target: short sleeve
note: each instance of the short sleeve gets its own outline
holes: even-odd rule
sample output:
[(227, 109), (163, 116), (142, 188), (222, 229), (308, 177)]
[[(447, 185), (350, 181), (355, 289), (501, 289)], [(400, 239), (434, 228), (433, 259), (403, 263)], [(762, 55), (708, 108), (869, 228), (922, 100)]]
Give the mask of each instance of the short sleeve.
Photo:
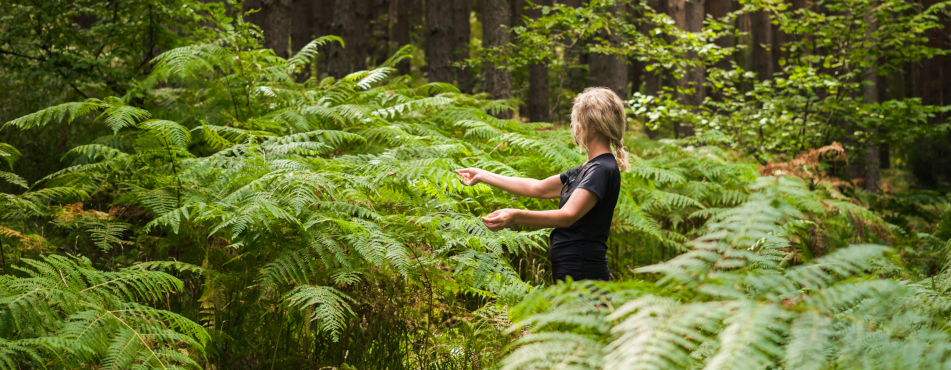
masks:
[(588, 167), (581, 175), (582, 177), (578, 186), (578, 188), (585, 189), (597, 195), (599, 200), (604, 199), (605, 193), (606, 195), (610, 183), (611, 171), (604, 166), (594, 162), (592, 166)]
[(575, 167), (564, 172), (559, 175), (560, 176), (560, 180), (563, 185), (569, 182), (569, 180), (573, 174), (573, 172), (578, 170), (578, 167)]

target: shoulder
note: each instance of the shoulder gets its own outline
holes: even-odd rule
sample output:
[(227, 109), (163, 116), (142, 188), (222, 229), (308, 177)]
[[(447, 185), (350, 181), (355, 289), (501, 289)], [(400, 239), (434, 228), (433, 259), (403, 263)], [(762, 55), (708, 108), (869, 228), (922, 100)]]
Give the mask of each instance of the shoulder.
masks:
[(619, 168), (615, 159), (612, 155), (603, 155), (583, 165), (583, 171), (587, 173), (607, 175), (620, 174)]

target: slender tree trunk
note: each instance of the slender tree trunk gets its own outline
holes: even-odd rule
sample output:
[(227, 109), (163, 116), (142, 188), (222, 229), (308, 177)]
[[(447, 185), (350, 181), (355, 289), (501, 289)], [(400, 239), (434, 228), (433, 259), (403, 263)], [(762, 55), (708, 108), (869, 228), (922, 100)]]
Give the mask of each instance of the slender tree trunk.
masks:
[[(528, 111), (529, 120), (533, 122), (550, 122), (551, 118), (549, 114), (550, 105), (549, 98), (548, 59), (539, 63), (534, 63), (529, 65), (529, 92)], [(533, 19), (539, 19), (542, 15), (540, 8), (527, 11), (527, 15)], [(554, 0), (541, 0), (534, 3), (539, 6), (554, 6)]]
[[(668, 14), (674, 21), (676, 26), (686, 31), (692, 31), (697, 18), (695, 13), (699, 7), (702, 16), (703, 3), (702, 0), (696, 0), (689, 2), (682, 0), (668, 0), (667, 5)], [(675, 93), (675, 97), (681, 104), (694, 105), (696, 104), (698, 92), (689, 93), (688, 89), (695, 88), (698, 72), (695, 67), (690, 67), (694, 69), (688, 70), (685, 75), (676, 81), (677, 92)], [(684, 137), (693, 135), (693, 129), (690, 125), (674, 120), (673, 127), (676, 137)], [(686, 56), (695, 60), (696, 56), (691, 52)], [(701, 78), (703, 72), (699, 71)]]
[[(482, 19), (483, 46), (488, 48), (503, 46), (509, 42), (508, 26), (510, 5), (508, 0), (478, 0), (479, 14)], [(511, 84), (511, 74), (498, 68), (490, 62), (484, 68), (485, 89), (493, 99), (508, 99), (512, 97)], [(512, 117), (512, 111), (498, 113), (499, 118), (508, 119)]]
[[(780, 25), (775, 25), (770, 22), (770, 28), (772, 32), (770, 47), (771, 61), (772, 65), (771, 70), (774, 73), (778, 73), (782, 71), (782, 67), (780, 64), (781, 60), (787, 57), (788, 53), (782, 50), (782, 45), (788, 41), (788, 35), (782, 31)], [(789, 9), (789, 11), (793, 11), (794, 9)]]
[[(470, 47), (471, 30), (470, 19), (472, 11), (472, 0), (452, 0), (453, 47), (452, 61), (455, 63), (462, 63), (469, 57)], [(472, 69), (468, 67), (454, 67), (457, 85), (461, 92), (468, 94), (472, 94)]]
[[(632, 95), (637, 92), (639, 92), (643, 81), (645, 64), (637, 59), (636, 57), (630, 57), (627, 62), (628, 70), (627, 74), (630, 86), (630, 92)], [(627, 21), (630, 23), (635, 24), (643, 15), (630, 5), (626, 5), (626, 10)], [(638, 24), (638, 30), (642, 32), (642, 27)]]
[[(589, 68), (592, 79), (593, 85), (606, 87), (610, 89), (623, 99), (627, 99), (628, 95), (627, 83), (628, 85), (626, 58), (620, 55), (612, 55), (597, 53), (591, 55)], [(620, 45), (621, 40), (618, 32), (611, 32), (606, 35), (602, 34), (601, 37), (607, 39), (612, 46)], [(610, 7), (610, 13), (616, 16), (623, 14), (619, 4), (616, 3)]]
[(320, 1), (303, 1), (299, 0), (293, 2), (291, 9), (291, 44), (292, 52), (295, 53), (299, 51), (311, 41), (314, 39), (317, 34), (316, 26), (318, 18), (317, 13), (320, 6)]
[(425, 47), (427, 77), (430, 82), (452, 82), (452, 62), (453, 30), (452, 3), (448, 0), (435, 1), (430, 0), (425, 3), (426, 11), (425, 20), (426, 24)]
[(769, 49), (773, 43), (773, 34), (768, 12), (763, 10), (759, 10), (750, 15), (752, 26), (752, 49), (751, 53), (752, 65), (752, 70), (756, 73), (759, 80), (764, 80), (772, 78), (774, 62), (772, 53)]
[[(576, 91), (580, 90), (590, 85), (590, 74), (586, 73), (583, 67), (573, 67), (569, 69), (568, 87)], [(590, 56), (586, 46), (586, 42), (582, 40), (575, 45), (571, 50), (566, 50), (566, 52), (579, 54), (578, 55), (577, 65), (587, 65), (590, 61)], [(581, 8), (588, 0), (559, 0), (558, 2), (573, 8)]]
[(260, 10), (243, 18), (244, 20), (257, 26), (263, 28), (264, 23), (264, 19), (263, 4), (262, 0), (246, 0), (242, 2), (242, 14), (250, 10), (254, 9), (258, 9)]
[[(525, 0), (508, 0), (510, 7), (510, 20), (508, 24), (510, 30), (524, 25), (523, 18), (522, 16), (527, 14), (524, 9), (527, 4)], [(525, 121), (530, 120), (530, 115), (529, 106), (525, 104), (518, 104), (518, 116), (520, 120)], [(526, 99), (520, 96), (517, 96), (523, 103), (531, 98)], [(529, 95), (531, 92), (531, 87), (529, 84)]]
[[(724, 17), (728, 14), (733, 11), (733, 4), (735, 0), (707, 0), (705, 4), (706, 12), (716, 19), (720, 19)], [(732, 36), (725, 36), (717, 39), (715, 42), (720, 48), (728, 48), (734, 46), (734, 41)], [(732, 56), (727, 56), (717, 62), (716, 67), (725, 70), (729, 70), (731, 67), (730, 61), (732, 60)]]
[(330, 34), (338, 36), (342, 38), (346, 44), (345, 48), (337, 43), (332, 43), (328, 55), (328, 74), (333, 77), (338, 79), (343, 77), (351, 72), (351, 62), (350, 51), (356, 46), (353, 45), (354, 19), (354, 2), (345, 0), (336, 0), (335, 3), (333, 19), (330, 29)]
[[(865, 155), (864, 183), (863, 185), (866, 190), (872, 192), (877, 192), (880, 180), (881, 157), (880, 147), (876, 144), (872, 143), (867, 147)], [(874, 62), (871, 67), (864, 68), (863, 73), (866, 84), (863, 87), (863, 102), (868, 103), (878, 102), (880, 97), (878, 88), (879, 80)], [(867, 15), (863, 18), (869, 26), (866, 33), (866, 38), (871, 38), (871, 34), (877, 26), (876, 21), (873, 17)]]
[[(395, 44), (396, 50), (405, 45), (410, 44), (410, 2), (413, 0), (391, 0), (390, 11), (391, 26), (390, 27), (390, 40)], [(398, 75), (406, 75), (410, 74), (410, 60), (403, 60), (396, 65)]]
[(389, 38), (390, 34), (390, 28), (389, 12), (391, 4), (391, 0), (372, 0), (371, 13), (372, 11), (371, 20), (371, 65), (375, 67), (380, 65), (390, 56), (391, 52), (389, 49), (390, 42)]
[[(527, 4), (526, 4), (525, 0), (508, 0), (511, 7), (510, 14), (511, 20), (508, 24), (512, 27), (515, 27), (523, 25), (522, 19), (522, 15), (526, 13), (524, 9)], [(539, 3), (536, 0), (535, 3)]]
[(289, 41), (291, 25), (291, 0), (272, 0), (263, 2), (264, 23), (262, 29), (265, 38), (264, 47), (274, 50), (275, 54), (284, 58), (289, 58), (291, 54)]
[[(663, 75), (659, 68), (650, 72), (646, 72), (645, 81), (645, 94), (649, 96), (656, 96), (659, 94), (661, 87)], [(647, 5), (656, 12), (661, 13), (665, 12), (664, 5), (660, 0), (647, 0)], [(646, 23), (641, 26), (642, 28), (641, 33), (650, 34), (655, 27), (652, 23)], [(648, 131), (649, 133), (653, 133), (653, 131)]]
[[(704, 86), (705, 76), (705, 69), (701, 66), (695, 66), (686, 74), (687, 82), (687, 87), (693, 89), (693, 93), (689, 95), (685, 101), (689, 104), (695, 106), (700, 106), (705, 99), (706, 95)], [(686, 15), (686, 30), (693, 33), (697, 33), (702, 32), (704, 16), (704, 6), (705, 0), (692, 0), (686, 3), (685, 11)], [(688, 57), (699, 62), (699, 56), (693, 52), (688, 52)]]
[(348, 47), (352, 48), (350, 53), (352, 60), (353, 71), (366, 70), (371, 48), (370, 40), (371, 24), (370, 0), (353, 0), (355, 8), (353, 18), (354, 23), (353, 28), (352, 41), (348, 42)]
[(243, 10), (260, 9), (257, 13), (251, 15), (245, 20), (260, 27), (264, 37), (263, 47), (272, 49), (276, 55), (286, 58), (290, 55), (289, 41), (291, 26), (291, 9), (290, 11), (291, 0), (250, 0), (243, 3)]

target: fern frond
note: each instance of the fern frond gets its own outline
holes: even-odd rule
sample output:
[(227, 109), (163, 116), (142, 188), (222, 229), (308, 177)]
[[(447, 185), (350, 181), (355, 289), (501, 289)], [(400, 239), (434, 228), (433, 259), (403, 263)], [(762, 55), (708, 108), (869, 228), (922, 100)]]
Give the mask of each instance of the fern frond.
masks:
[(301, 309), (308, 308), (314, 309), (310, 319), (310, 321), (318, 321), (320, 329), (330, 333), (332, 337), (336, 340), (343, 329), (345, 316), (354, 314), (347, 301), (354, 301), (350, 297), (331, 287), (303, 285), (296, 288), (285, 296), (291, 307), (296, 307)]

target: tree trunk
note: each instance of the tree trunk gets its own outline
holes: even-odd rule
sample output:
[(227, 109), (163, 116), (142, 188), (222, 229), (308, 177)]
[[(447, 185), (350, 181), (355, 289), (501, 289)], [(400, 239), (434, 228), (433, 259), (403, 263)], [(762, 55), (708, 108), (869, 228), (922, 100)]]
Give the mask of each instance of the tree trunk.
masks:
[[(456, 63), (462, 63), (469, 57), (471, 32), (470, 19), (472, 11), (472, 0), (452, 0), (453, 47), (452, 61)], [(462, 93), (472, 94), (472, 69), (467, 66), (452, 68), (455, 71), (457, 86)]]
[[(724, 17), (728, 14), (733, 11), (733, 2), (736, 0), (707, 0), (705, 6), (706, 12), (716, 19), (720, 19)], [(733, 46), (734, 42), (732, 36), (724, 36), (714, 41), (721, 48), (728, 48)], [(731, 69), (731, 56), (727, 56), (717, 62), (716, 67), (725, 70)]]
[[(586, 74), (584, 68), (578, 67), (573, 67), (569, 69), (567, 87), (572, 90), (579, 91), (590, 85), (590, 74)], [(577, 65), (587, 65), (590, 61), (590, 56), (586, 46), (586, 42), (582, 40), (575, 45), (571, 50), (565, 52), (578, 53), (578, 58)], [(587, 0), (559, 0), (558, 2), (563, 4), (568, 7), (577, 8), (582, 7)]]
[(259, 26), (261, 28), (264, 38), (263, 46), (273, 50), (276, 55), (287, 59), (290, 55), (289, 41), (291, 26), (291, 0), (250, 0), (243, 3), (243, 10), (260, 9), (260, 11), (247, 18), (247, 21)]
[[(539, 63), (534, 63), (529, 65), (529, 87), (528, 116), (530, 121), (535, 122), (550, 122), (551, 118), (549, 112), (550, 107), (549, 98), (548, 61), (546, 60)], [(533, 19), (537, 19), (543, 16), (540, 9), (533, 9), (526, 12), (527, 15)], [(541, 0), (534, 3), (539, 6), (554, 6), (554, 0)]]
[[(705, 77), (705, 69), (701, 66), (694, 66), (686, 75), (687, 83), (687, 87), (693, 89), (693, 93), (686, 97), (685, 102), (690, 105), (699, 106), (704, 102), (706, 96), (704, 87)], [(702, 32), (704, 16), (704, 6), (705, 0), (692, 0), (686, 3), (685, 11), (686, 15), (686, 30), (693, 33), (697, 33)], [(699, 61), (699, 57), (695, 52), (690, 52), (686, 55), (692, 59)]]
[(338, 36), (342, 38), (346, 45), (346, 49), (338, 43), (331, 44), (328, 54), (328, 74), (333, 77), (339, 79), (350, 73), (351, 69), (351, 62), (350, 51), (356, 46), (351, 42), (353, 41), (354, 21), (354, 1), (338, 0), (335, 3), (333, 19), (330, 29), (330, 34)]
[[(390, 39), (395, 45), (397, 50), (402, 46), (410, 44), (410, 16), (409, 12), (410, 8), (410, 0), (391, 0), (390, 7), (390, 17), (391, 21), (390, 32)], [(404, 60), (396, 64), (397, 73), (400, 75), (406, 75), (410, 74), (410, 60)]]
[[(643, 81), (643, 76), (645, 67), (645, 63), (641, 62), (635, 57), (630, 57), (627, 62), (627, 66), (628, 71), (627, 75), (630, 86), (630, 92), (632, 95), (637, 92), (639, 92)], [(626, 10), (627, 21), (633, 25), (638, 19), (643, 17), (643, 15), (630, 5), (626, 5)], [(638, 24), (638, 30), (642, 32), (642, 27)]]
[(425, 37), (426, 72), (429, 82), (452, 82), (452, 50), (454, 36), (453, 31), (452, 3), (448, 0), (430, 0), (425, 3), (426, 10), (425, 19), (427, 31)]
[[(483, 46), (489, 48), (503, 46), (509, 42), (508, 26), (510, 5), (508, 0), (480, 0), (478, 3), (482, 26), (483, 40)], [(511, 73), (495, 67), (492, 63), (487, 63), (484, 69), (485, 89), (493, 99), (508, 99), (512, 97), (511, 84)], [(512, 117), (512, 111), (498, 113), (498, 118), (508, 119)]]
[[(770, 26), (772, 33), (770, 43), (770, 51), (772, 67), (771, 68), (772, 73), (778, 73), (782, 71), (782, 67), (779, 62), (789, 54), (782, 50), (782, 45), (787, 42), (788, 36), (785, 32), (782, 31), (779, 25), (773, 25), (770, 21)], [(794, 9), (789, 9), (789, 11), (793, 11)]]
[[(510, 27), (516, 27), (521, 26), (525, 23), (522, 20), (522, 16), (525, 11), (524, 9), (527, 4), (526, 4), (525, 0), (509, 0), (511, 7), (510, 14), (511, 20), (509, 23)], [(539, 3), (536, 0), (535, 3)]]
[[(881, 157), (880, 147), (876, 144), (870, 143), (865, 154), (864, 187), (868, 192), (877, 192), (880, 180)], [(864, 68), (863, 73), (866, 84), (863, 87), (863, 103), (874, 103), (879, 101), (879, 92), (878, 88), (879, 82), (877, 71), (874, 63), (871, 67)], [(866, 14), (864, 18), (869, 27), (866, 33), (866, 38), (870, 38), (872, 33), (877, 26), (874, 18)]]
[(751, 21), (752, 47), (751, 55), (752, 63), (752, 71), (756, 73), (760, 81), (772, 78), (774, 62), (772, 53), (769, 49), (772, 45), (773, 34), (768, 11), (760, 10), (750, 14)]
[(370, 35), (371, 43), (371, 66), (378, 66), (388, 59), (391, 54), (389, 48), (390, 24), (389, 15), (391, 0), (372, 0), (371, 13), (371, 31)]
[(258, 9), (260, 10), (243, 18), (245, 20), (243, 21), (254, 24), (263, 29), (264, 23), (264, 16), (265, 14), (263, 10), (264, 6), (262, 0), (246, 0), (242, 2), (242, 14), (252, 9)]
[(320, 5), (318, 1), (303, 1), (297, 0), (292, 4), (291, 21), (291, 48), (292, 53), (296, 53), (314, 39), (317, 34), (316, 30), (317, 18), (317, 11)]
[[(626, 57), (618, 55), (614, 55), (596, 53), (591, 54), (589, 68), (593, 85), (606, 87), (610, 89), (623, 99), (627, 99), (629, 94), (627, 87), (628, 82), (627, 75)], [(611, 32), (608, 34), (602, 34), (601, 37), (607, 39), (612, 46), (619, 45), (621, 41), (618, 32)], [(619, 4), (610, 5), (610, 13), (617, 17), (622, 11)]]
[[(653, 71), (645, 73), (645, 95), (656, 97), (659, 94), (662, 82), (663, 75), (661, 73), (661, 69), (654, 69)], [(660, 0), (647, 0), (647, 5), (656, 12), (661, 13), (665, 11)], [(650, 23), (645, 23), (640, 26), (642, 27), (641, 32), (649, 35), (655, 26)], [(653, 133), (653, 131), (648, 131), (649, 133)]]
[(350, 54), (352, 61), (353, 71), (357, 71), (366, 70), (371, 47), (369, 35), (371, 31), (370, 0), (354, 0), (353, 31), (352, 40), (347, 42), (348, 47), (352, 48)]
[(273, 50), (276, 55), (285, 58), (289, 58), (291, 54), (289, 41), (290, 35), (291, 17), (291, 0), (272, 0), (263, 2), (264, 23), (262, 29), (265, 37), (264, 46)]
[[(702, 27), (703, 4), (703, 0), (694, 0), (689, 3), (683, 0), (668, 0), (667, 5), (668, 14), (674, 21), (676, 26), (686, 31), (691, 32), (696, 28), (696, 23), (699, 17)], [(677, 89), (675, 97), (681, 104), (692, 105), (696, 105), (702, 95), (702, 88), (697, 88), (698, 82), (702, 83), (703, 71), (697, 67), (688, 67), (692, 68), (686, 72), (684, 76), (676, 81)], [(694, 132), (691, 126), (682, 122), (674, 121), (673, 126), (676, 137), (684, 137), (693, 135)], [(698, 57), (692, 52), (688, 52), (687, 57), (695, 60)], [(692, 94), (688, 90), (692, 88), (694, 89)]]
[(558, 3), (563, 4), (570, 7), (577, 8), (582, 6), (584, 1), (580, 0), (559, 0)]

